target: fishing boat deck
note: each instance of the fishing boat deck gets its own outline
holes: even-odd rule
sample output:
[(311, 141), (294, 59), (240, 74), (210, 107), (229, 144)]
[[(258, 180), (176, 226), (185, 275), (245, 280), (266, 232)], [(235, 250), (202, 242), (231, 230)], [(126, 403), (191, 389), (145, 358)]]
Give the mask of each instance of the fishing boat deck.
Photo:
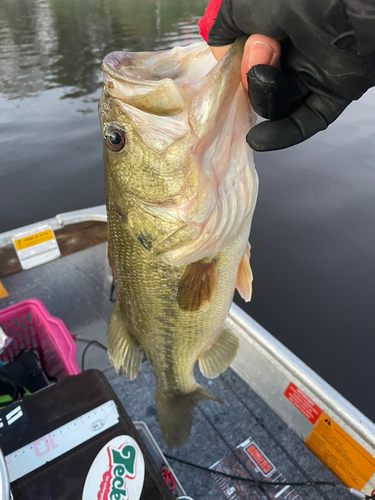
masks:
[[(95, 345), (90, 345), (84, 356), (84, 369), (95, 368), (105, 373), (129, 415), (135, 421), (145, 421), (160, 447), (169, 458), (169, 462), (187, 494), (194, 500), (202, 500), (226, 498), (231, 500), (250, 499), (309, 499), (342, 500), (353, 498), (346, 489), (316, 483), (327, 481), (339, 486), (340, 482), (309, 450), (301, 440), (235, 372), (230, 369), (213, 381), (201, 377), (197, 369), (196, 378), (201, 384), (223, 400), (223, 405), (212, 402), (201, 402), (195, 412), (191, 435), (188, 443), (178, 450), (168, 450), (162, 439), (157, 419), (153, 395), (155, 383), (151, 368), (147, 362), (143, 363), (138, 378), (132, 382), (118, 376), (109, 363), (106, 352)], [(62, 319), (72, 335), (76, 338), (77, 349), (76, 356), (78, 364), (82, 369), (82, 355), (91, 339), (106, 345), (106, 331), (113, 305), (110, 296), (112, 281), (110, 269), (107, 262), (107, 244), (103, 243), (26, 271), (20, 272), (1, 279), (10, 296), (0, 301), (1, 308), (29, 298), (39, 298), (52, 315)], [(215, 464), (215, 469), (229, 474), (246, 478), (252, 481), (234, 479), (188, 465), (184, 461), (207, 468)], [(276, 481), (286, 485), (271, 485)], [(291, 485), (287, 483), (304, 483), (304, 485)]]

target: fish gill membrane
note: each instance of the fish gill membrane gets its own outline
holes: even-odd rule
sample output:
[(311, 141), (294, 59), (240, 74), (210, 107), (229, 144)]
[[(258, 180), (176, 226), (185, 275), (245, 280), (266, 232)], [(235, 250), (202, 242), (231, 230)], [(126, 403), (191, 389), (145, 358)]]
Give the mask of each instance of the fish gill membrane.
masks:
[(156, 381), (155, 399), (162, 436), (169, 447), (179, 447), (189, 438), (194, 408), (199, 400), (220, 400), (195, 382), (193, 371), (197, 360), (201, 373), (208, 378), (215, 378), (225, 371), (237, 354), (239, 340), (225, 325), (236, 287), (245, 300), (250, 300), (252, 283), (248, 238), (258, 190), (258, 180), (253, 161), (253, 155), (245, 140), (246, 134), (256, 121), (241, 83), (240, 71), (244, 40), (238, 40), (217, 64), (205, 42), (158, 52), (111, 52), (103, 61), (104, 84), (99, 109), (102, 135), (108, 227), (108, 254), (118, 297), (108, 328), (108, 351), (110, 360), (118, 372), (132, 380), (137, 376), (144, 352), (152, 366)]

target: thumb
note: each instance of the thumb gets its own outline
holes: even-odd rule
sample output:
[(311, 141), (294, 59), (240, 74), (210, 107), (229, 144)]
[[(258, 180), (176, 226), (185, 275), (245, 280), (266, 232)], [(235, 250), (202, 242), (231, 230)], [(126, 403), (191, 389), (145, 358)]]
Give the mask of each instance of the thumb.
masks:
[(248, 89), (247, 74), (252, 66), (260, 64), (278, 67), (279, 65), (281, 53), (281, 47), (278, 41), (260, 34), (256, 34), (250, 36), (246, 42), (244, 49), (244, 53), (242, 61), (241, 72), (241, 80), (246, 90)]

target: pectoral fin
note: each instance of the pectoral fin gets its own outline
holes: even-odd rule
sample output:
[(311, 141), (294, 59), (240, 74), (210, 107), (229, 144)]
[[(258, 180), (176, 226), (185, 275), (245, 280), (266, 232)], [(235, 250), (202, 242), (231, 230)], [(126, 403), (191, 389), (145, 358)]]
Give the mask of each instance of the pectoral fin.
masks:
[(132, 336), (127, 332), (125, 324), (122, 318), (119, 301), (115, 303), (109, 324), (107, 336), (108, 346), (108, 353), (110, 361), (118, 372), (125, 375), (130, 380), (135, 379), (138, 373), (142, 359), (142, 350)]
[(252, 289), (252, 284), (253, 276), (249, 261), (250, 257), (250, 245), (251, 244), (247, 243), (247, 247), (245, 252), (242, 258), (238, 269), (236, 283), (236, 287), (239, 293), (243, 299), (247, 302), (251, 301)]
[(208, 378), (214, 378), (218, 376), (226, 370), (235, 357), (239, 346), (238, 337), (227, 328), (224, 328), (216, 342), (205, 352), (199, 357), (199, 367), (202, 374)]
[(182, 310), (189, 311), (197, 311), (206, 303), (210, 301), (216, 290), (217, 278), (217, 259), (210, 260), (204, 259), (188, 265), (180, 281), (177, 294), (179, 306)]

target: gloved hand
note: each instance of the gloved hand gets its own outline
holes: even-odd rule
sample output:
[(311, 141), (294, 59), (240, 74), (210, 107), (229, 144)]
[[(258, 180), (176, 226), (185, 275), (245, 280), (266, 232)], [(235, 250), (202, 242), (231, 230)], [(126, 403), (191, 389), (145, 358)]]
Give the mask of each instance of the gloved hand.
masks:
[[(339, 116), (352, 100), (359, 99), (367, 89), (375, 85), (375, 65), (371, 59), (358, 53), (358, 35), (354, 31), (343, 0), (222, 0), (214, 22), (208, 34), (208, 44), (216, 47), (229, 44), (242, 35), (261, 34), (281, 42), (281, 54), (280, 69), (267, 65), (253, 65), (248, 74), (248, 92), (253, 109), (261, 116), (270, 120), (256, 125), (247, 136), (247, 142), (255, 151), (264, 151), (282, 149), (302, 142), (325, 128)], [(373, 33), (375, 39), (375, 16)], [(365, 0), (355, 0), (359, 3)]]

